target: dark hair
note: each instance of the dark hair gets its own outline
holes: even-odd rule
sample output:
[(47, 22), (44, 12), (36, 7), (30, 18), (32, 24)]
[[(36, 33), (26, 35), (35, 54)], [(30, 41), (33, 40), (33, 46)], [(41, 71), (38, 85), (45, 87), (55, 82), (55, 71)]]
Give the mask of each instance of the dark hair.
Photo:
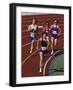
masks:
[(57, 24), (57, 20), (54, 20), (54, 24), (56, 22)]
[(37, 21), (34, 17), (33, 20), (35, 20), (35, 25), (37, 22)]
[(49, 24), (46, 20), (45, 24)]
[(45, 31), (44, 33), (43, 31), (42, 36), (45, 34), (47, 37), (47, 33)]
[(48, 25), (49, 28), (49, 24), (46, 20), (45, 25)]

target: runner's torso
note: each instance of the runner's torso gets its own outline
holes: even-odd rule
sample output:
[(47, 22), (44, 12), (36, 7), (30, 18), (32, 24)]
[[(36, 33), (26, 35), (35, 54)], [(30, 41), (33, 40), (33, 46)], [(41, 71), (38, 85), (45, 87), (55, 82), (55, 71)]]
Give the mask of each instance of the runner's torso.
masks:
[(31, 28), (30, 35), (31, 37), (35, 37), (35, 33), (37, 30), (37, 25), (31, 25), (30, 28)]
[(45, 39), (41, 39), (41, 46), (43, 47), (47, 47), (47, 40)]
[(57, 35), (59, 33), (58, 26), (59, 25), (52, 25), (51, 29), (51, 33), (55, 35)]
[(48, 33), (49, 29), (48, 27), (44, 27), (43, 29), (43, 33), (44, 32)]

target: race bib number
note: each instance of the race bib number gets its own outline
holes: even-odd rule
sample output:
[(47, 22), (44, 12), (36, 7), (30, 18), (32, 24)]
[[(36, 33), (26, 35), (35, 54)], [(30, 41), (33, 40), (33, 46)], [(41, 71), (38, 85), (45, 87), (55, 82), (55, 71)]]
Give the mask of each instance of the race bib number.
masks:
[(30, 33), (32, 34), (29, 36), (34, 37), (35, 36), (34, 33)]
[(57, 34), (57, 31), (53, 31), (53, 34)]
[(45, 47), (40, 48), (42, 49), (42, 51), (46, 50), (48, 48)]

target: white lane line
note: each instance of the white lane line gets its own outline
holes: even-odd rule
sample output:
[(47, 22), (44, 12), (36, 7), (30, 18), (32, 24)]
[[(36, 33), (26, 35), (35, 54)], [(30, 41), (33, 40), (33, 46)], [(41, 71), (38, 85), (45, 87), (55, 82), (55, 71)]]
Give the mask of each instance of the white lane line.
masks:
[(44, 66), (43, 71), (43, 76), (45, 76), (45, 73), (46, 67), (51, 58), (57, 53), (61, 51), (62, 50), (57, 50), (59, 51), (56, 51), (53, 55), (48, 58)]
[[(22, 44), (22, 48), (30, 44), (32, 43), (28, 43), (23, 45)], [(58, 42), (63, 40), (64, 38), (58, 41)], [(33, 41), (35, 42), (39, 40), (38, 38), (37, 40)]]

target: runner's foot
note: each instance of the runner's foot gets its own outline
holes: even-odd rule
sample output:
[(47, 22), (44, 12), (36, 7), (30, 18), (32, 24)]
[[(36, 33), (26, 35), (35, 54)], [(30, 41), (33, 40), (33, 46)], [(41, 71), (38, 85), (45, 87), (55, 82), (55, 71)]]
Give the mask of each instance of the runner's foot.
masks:
[(32, 51), (30, 49), (30, 53), (32, 53)]
[(40, 68), (39, 72), (42, 72), (42, 69)]
[(51, 53), (52, 55), (54, 51), (51, 51)]

